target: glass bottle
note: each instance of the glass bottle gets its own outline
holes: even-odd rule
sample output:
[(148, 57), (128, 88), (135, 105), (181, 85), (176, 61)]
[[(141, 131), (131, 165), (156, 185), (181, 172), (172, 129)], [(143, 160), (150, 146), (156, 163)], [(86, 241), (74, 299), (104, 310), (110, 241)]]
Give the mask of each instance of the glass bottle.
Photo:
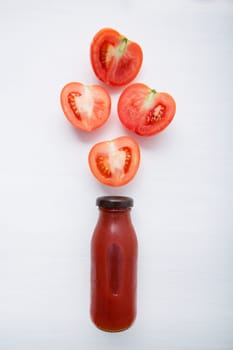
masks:
[(95, 228), (91, 242), (91, 304), (90, 311), (92, 320), (97, 327), (106, 331), (121, 331), (130, 327), (134, 321), (136, 316), (136, 300), (137, 278), (137, 261), (138, 247), (136, 234), (131, 221), (130, 211), (133, 206), (133, 199), (129, 197), (117, 196), (105, 196), (97, 198), (96, 203), (99, 208), (99, 216), (97, 224)]

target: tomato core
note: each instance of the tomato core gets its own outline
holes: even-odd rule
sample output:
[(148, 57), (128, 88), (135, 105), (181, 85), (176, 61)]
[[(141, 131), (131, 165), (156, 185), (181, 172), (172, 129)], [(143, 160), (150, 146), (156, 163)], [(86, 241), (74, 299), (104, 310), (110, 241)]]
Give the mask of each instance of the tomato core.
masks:
[(100, 172), (104, 177), (108, 178), (112, 177), (112, 173), (110, 169), (111, 167), (117, 169), (123, 168), (122, 169), (123, 173), (127, 173), (130, 167), (132, 156), (131, 151), (129, 147), (121, 147), (123, 148), (119, 148), (119, 150), (107, 156), (99, 155), (96, 158), (96, 163), (97, 167)]

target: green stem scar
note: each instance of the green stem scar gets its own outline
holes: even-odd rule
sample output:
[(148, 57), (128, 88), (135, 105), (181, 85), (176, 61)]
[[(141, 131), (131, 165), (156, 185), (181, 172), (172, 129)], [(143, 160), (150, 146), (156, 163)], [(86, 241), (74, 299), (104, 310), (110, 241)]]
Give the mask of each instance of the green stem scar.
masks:
[(119, 47), (119, 52), (122, 53), (125, 51), (128, 41), (128, 39), (127, 38), (123, 38)]
[(150, 92), (150, 94), (149, 94), (147, 99), (149, 103), (150, 101), (151, 103), (151, 101), (154, 97), (154, 95), (158, 92), (154, 89), (153, 88)]

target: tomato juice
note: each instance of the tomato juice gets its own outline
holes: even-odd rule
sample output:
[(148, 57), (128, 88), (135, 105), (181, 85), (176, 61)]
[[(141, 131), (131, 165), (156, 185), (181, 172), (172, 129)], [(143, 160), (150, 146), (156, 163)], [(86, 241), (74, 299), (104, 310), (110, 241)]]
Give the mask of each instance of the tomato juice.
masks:
[(95, 325), (99, 328), (106, 331), (121, 331), (129, 328), (135, 319), (136, 315), (136, 300), (137, 278), (137, 255), (138, 247), (136, 234), (131, 221), (130, 212), (133, 205), (133, 201), (130, 197), (110, 196), (106, 196), (97, 198), (97, 204), (99, 207), (99, 218), (95, 228), (91, 243), (91, 317)]

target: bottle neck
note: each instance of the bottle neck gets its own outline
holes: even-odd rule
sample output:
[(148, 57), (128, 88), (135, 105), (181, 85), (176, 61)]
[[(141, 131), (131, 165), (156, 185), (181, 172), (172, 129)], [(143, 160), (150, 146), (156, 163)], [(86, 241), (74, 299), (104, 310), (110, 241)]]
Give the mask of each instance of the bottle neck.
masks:
[(129, 215), (131, 211), (131, 208), (107, 208), (99, 207), (99, 212), (102, 213), (125, 213)]
[(127, 222), (127, 223), (131, 223), (131, 208), (118, 209), (108, 208), (101, 208), (103, 207), (99, 208), (99, 219), (107, 221), (107, 220)]

